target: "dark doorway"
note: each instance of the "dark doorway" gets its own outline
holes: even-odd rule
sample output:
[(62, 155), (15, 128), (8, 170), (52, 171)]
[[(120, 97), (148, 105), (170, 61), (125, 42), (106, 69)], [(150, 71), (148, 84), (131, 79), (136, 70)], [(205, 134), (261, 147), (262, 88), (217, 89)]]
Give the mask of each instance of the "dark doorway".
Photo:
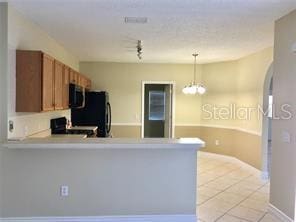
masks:
[(168, 138), (172, 137), (172, 84), (145, 84), (144, 87), (144, 138)]

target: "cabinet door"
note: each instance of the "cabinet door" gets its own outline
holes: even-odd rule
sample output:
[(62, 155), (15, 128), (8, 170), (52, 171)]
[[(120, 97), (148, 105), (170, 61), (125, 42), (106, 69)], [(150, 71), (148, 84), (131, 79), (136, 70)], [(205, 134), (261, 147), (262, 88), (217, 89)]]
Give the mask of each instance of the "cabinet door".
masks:
[(79, 85), (84, 88), (86, 87), (86, 78), (81, 74), (79, 74)]
[(70, 70), (70, 83), (75, 84), (79, 84), (79, 73), (71, 69)]
[(43, 58), (42, 79), (42, 111), (47, 111), (54, 110), (54, 59), (51, 57), (45, 54), (43, 54)]
[(70, 75), (69, 79), (70, 83), (74, 84), (78, 84), (76, 82), (75, 74), (75, 71), (71, 69), (70, 70)]
[(92, 80), (88, 79), (86, 81), (86, 89), (89, 90), (91, 89), (91, 81)]
[(54, 104), (55, 110), (59, 110), (63, 109), (63, 77), (64, 65), (61, 63), (55, 60), (54, 65), (55, 63), (54, 76)]
[(70, 68), (66, 66), (64, 66), (63, 83), (63, 109), (68, 109), (69, 107), (69, 88), (70, 72)]

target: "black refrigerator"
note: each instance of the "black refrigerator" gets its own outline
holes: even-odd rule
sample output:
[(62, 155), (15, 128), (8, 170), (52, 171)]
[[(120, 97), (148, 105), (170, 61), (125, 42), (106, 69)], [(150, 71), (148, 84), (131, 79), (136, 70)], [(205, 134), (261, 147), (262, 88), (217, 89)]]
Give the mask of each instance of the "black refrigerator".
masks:
[(97, 137), (109, 137), (111, 129), (111, 107), (109, 101), (109, 97), (107, 92), (101, 91), (103, 92), (85, 92), (85, 106), (82, 108), (75, 108), (71, 109), (71, 120), (73, 126), (98, 126)]

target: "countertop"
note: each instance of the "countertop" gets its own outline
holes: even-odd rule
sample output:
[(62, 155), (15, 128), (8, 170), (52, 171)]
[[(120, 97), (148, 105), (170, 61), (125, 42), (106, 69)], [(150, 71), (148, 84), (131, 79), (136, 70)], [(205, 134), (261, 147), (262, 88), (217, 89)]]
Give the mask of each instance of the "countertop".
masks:
[(74, 126), (66, 130), (86, 130), (93, 131), (97, 130), (98, 127), (96, 126)]
[(162, 138), (87, 138), (83, 139), (79, 138), (69, 138), (65, 137), (57, 138), (47, 137), (45, 138), (31, 138), (25, 139), (21, 141), (7, 141), (3, 146), (8, 148), (19, 149), (113, 149), (177, 149), (198, 149), (204, 147), (205, 143), (198, 138), (180, 138), (176, 139)]
[(53, 134), (47, 137), (44, 138), (53, 139), (82, 139), (87, 138), (87, 135), (81, 134)]

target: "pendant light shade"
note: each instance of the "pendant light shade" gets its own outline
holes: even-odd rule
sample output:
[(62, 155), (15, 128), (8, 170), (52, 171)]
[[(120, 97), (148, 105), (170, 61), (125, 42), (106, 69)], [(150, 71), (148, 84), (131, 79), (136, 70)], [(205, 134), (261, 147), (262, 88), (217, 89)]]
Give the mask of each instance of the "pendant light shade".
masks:
[(194, 63), (194, 78), (193, 82), (183, 88), (182, 92), (185, 94), (189, 94), (193, 95), (198, 93), (198, 94), (202, 95), (206, 92), (206, 88), (201, 84), (197, 84), (196, 81), (196, 56), (197, 58), (198, 54), (193, 54), (194, 58), (195, 58)]
[(203, 95), (206, 91), (206, 89), (203, 85), (199, 84), (197, 88), (197, 93), (200, 93), (198, 94)]

